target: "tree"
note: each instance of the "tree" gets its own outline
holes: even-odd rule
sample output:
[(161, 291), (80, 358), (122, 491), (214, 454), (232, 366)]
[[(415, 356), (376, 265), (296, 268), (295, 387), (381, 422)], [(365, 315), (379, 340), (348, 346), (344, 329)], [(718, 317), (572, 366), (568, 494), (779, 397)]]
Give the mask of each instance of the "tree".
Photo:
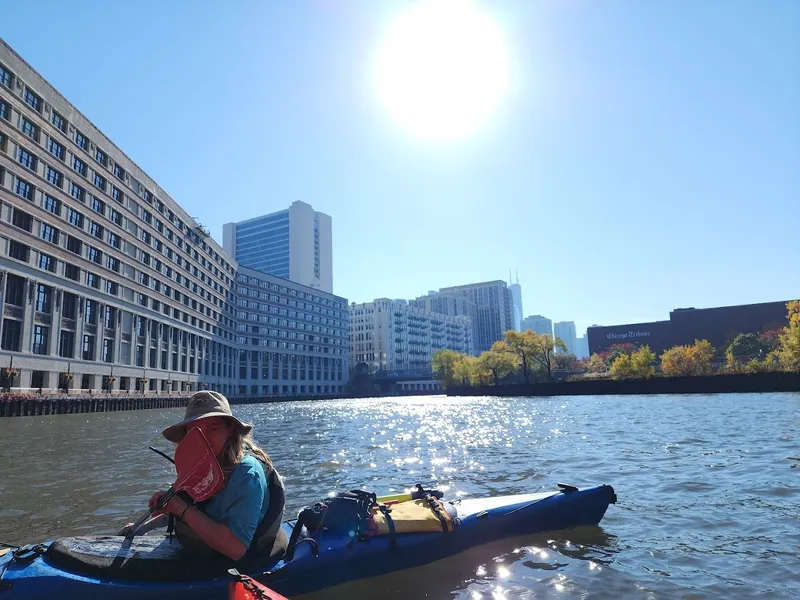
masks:
[(636, 347), (633, 343), (627, 342), (629, 343), (617, 344), (612, 345), (606, 354), (606, 364), (608, 368), (614, 363), (619, 356), (624, 354), (629, 355), (633, 353), (636, 349)]
[(522, 333), (510, 330), (505, 333), (505, 340), (511, 350), (518, 358), (519, 369), (523, 376), (526, 383), (530, 383), (530, 375), (538, 368), (546, 372), (546, 377), (550, 380), (554, 353), (556, 348), (566, 351), (566, 346), (560, 338), (554, 338), (548, 334), (541, 335), (529, 330)]
[(748, 363), (753, 359), (758, 360), (761, 356), (765, 349), (763, 344), (759, 336), (750, 332), (749, 334), (739, 334), (730, 345), (726, 351), (726, 355), (728, 366), (731, 370), (740, 370), (742, 364)]
[(655, 359), (655, 354), (650, 350), (649, 346), (645, 345), (638, 350), (630, 354), (620, 354), (611, 366), (611, 374), (614, 379), (639, 378), (646, 378), (651, 377), (654, 373), (654, 369), (652, 365)]
[(553, 368), (556, 370), (575, 372), (584, 370), (581, 364), (575, 355), (570, 353), (566, 354), (560, 353), (553, 356)]
[(434, 372), (442, 387), (445, 389), (451, 386), (455, 380), (455, 367), (457, 363), (463, 355), (456, 351), (448, 349), (443, 349), (435, 352), (432, 358), (432, 367)]
[(598, 353), (594, 353), (588, 360), (586, 364), (587, 371), (591, 373), (605, 373), (608, 369), (606, 361), (606, 357)]
[(800, 371), (800, 301), (787, 302), (787, 317), (789, 321), (789, 325), (785, 327), (779, 338), (779, 346), (774, 352), (774, 356), (782, 369), (790, 371)]
[(676, 346), (665, 351), (661, 356), (661, 371), (664, 375), (672, 377), (677, 376), (706, 375), (712, 373), (712, 364), (715, 352), (714, 347), (706, 340), (696, 340), (694, 345)]
[(507, 343), (503, 341), (497, 341), (492, 346), (490, 350), (483, 353), (478, 357), (477, 366), (477, 370), (484, 370), (490, 373), (495, 385), (499, 384), (500, 380), (504, 378), (517, 369), (517, 362), (516, 357)]
[(470, 385), (475, 377), (475, 370), (477, 358), (473, 356), (457, 353), (459, 356), (454, 365), (454, 380), (464, 386)]

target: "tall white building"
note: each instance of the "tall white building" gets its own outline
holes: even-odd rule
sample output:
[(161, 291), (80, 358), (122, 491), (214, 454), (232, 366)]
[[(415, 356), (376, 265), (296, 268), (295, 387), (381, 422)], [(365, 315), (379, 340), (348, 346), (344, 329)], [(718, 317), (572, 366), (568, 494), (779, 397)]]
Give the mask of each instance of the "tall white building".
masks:
[(433, 353), (441, 349), (449, 349), (468, 354), (472, 354), (472, 323), (470, 317), (461, 315), (447, 315), (430, 311), (410, 305), (406, 302), (381, 298), (368, 303), (350, 305), (350, 368), (361, 362), (367, 364), (372, 372), (381, 370), (430, 371)]
[(306, 202), (296, 201), (287, 209), (235, 223), (228, 223), (223, 226), (223, 247), (240, 265), (293, 281), (332, 294), (332, 237), (331, 216), (316, 211)]
[(540, 335), (553, 335), (553, 329), (552, 320), (540, 315), (532, 315), (522, 320), (522, 331), (531, 330)]
[(512, 297), (512, 307), (514, 312), (513, 316), (514, 324), (515, 331), (522, 331), (521, 327), (523, 311), (521, 288), (517, 275), (516, 283), (510, 283), (509, 287)]
[(573, 321), (568, 321), (564, 322), (558, 322), (554, 324), (554, 334), (563, 341), (567, 349), (567, 353), (576, 354), (576, 350), (577, 342), (575, 325)]

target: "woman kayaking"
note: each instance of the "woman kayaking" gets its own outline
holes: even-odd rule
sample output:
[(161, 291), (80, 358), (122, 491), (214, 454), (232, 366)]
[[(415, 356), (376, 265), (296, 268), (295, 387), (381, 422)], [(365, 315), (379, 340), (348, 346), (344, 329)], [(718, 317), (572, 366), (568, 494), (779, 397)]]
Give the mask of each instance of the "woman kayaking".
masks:
[[(228, 401), (222, 394), (212, 391), (199, 391), (190, 398), (182, 421), (165, 429), (161, 434), (169, 441), (179, 443), (190, 429), (197, 427), (202, 430), (218, 460), (225, 476), (225, 485), (221, 491), (205, 502), (196, 505), (179, 495), (172, 497), (168, 503), (134, 533), (139, 534), (168, 525), (170, 516), (175, 519), (175, 531), (180, 541), (188, 550), (203, 553), (219, 553), (232, 560), (263, 553), (272, 554), (286, 545), (286, 537), (280, 526), (282, 520), (285, 497), (282, 481), (266, 453), (257, 446), (252, 436), (252, 425), (242, 422), (232, 414)], [(150, 500), (150, 507), (155, 506), (164, 492), (157, 492)], [(129, 522), (118, 535), (129, 535), (133, 524)]]

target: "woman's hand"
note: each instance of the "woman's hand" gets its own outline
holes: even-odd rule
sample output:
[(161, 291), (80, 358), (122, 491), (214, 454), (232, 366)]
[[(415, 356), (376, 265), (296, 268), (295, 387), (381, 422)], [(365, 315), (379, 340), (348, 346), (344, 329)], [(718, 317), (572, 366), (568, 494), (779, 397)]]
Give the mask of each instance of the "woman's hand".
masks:
[[(188, 506), (188, 503), (177, 495), (170, 498), (166, 505), (153, 513), (153, 515), (167, 514), (171, 514), (179, 517)], [(152, 508), (157, 506), (161, 498), (166, 492), (158, 492), (152, 496), (149, 502), (149, 507)]]

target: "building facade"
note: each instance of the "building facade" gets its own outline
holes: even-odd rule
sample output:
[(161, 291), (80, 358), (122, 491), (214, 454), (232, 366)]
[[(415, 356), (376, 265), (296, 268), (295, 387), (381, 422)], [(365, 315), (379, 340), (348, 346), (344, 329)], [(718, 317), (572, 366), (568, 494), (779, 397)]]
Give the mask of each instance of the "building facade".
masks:
[(522, 322), (522, 331), (530, 330), (541, 335), (553, 335), (553, 325), (552, 320), (540, 315), (534, 315), (525, 318)]
[(521, 288), (517, 278), (517, 283), (512, 283), (508, 286), (511, 292), (512, 298), (513, 315), (514, 327), (516, 331), (522, 331), (522, 320), (523, 310)]
[(473, 353), (472, 324), (470, 317), (461, 315), (452, 316), (423, 309), (402, 301), (381, 298), (368, 303), (350, 305), (350, 358), (351, 368), (360, 363), (365, 363), (372, 372), (387, 371), (430, 372), (433, 353), (441, 349), (449, 349), (468, 354)]
[[(266, 315), (282, 319), (293, 301), (306, 294), (304, 316), (278, 324), (273, 334), (242, 335), (243, 324), (259, 323), (263, 307), (240, 306), (246, 286), (237, 285), (237, 264), (202, 227), (114, 144), (8, 46), (0, 42), (0, 309), (3, 315), (0, 336), (0, 367), (20, 369), (11, 386), (20, 388), (148, 391), (153, 392), (188, 391), (203, 387), (229, 394), (258, 391), (282, 394), (301, 393), (302, 378), (285, 376), (284, 361), (291, 367), (294, 356), (305, 354), (316, 375), (305, 388), (315, 394), (343, 386), (341, 372), (348, 357), (346, 300), (297, 284), (264, 276), (262, 280), (286, 289), (271, 290)], [(242, 351), (252, 350), (252, 340), (268, 339), (258, 350), (278, 355), (278, 380), (241, 378)], [(335, 330), (326, 336), (338, 343), (317, 342), (317, 326)], [(292, 333), (315, 336), (313, 340), (292, 337)], [(336, 319), (337, 324), (318, 322), (317, 318)], [(282, 345), (305, 343), (305, 350)]]
[(505, 332), (514, 329), (513, 312), (513, 304), (511, 292), (504, 280), (495, 281), (443, 288), (439, 290), (438, 294), (449, 296), (459, 296), (466, 299), (475, 306), (475, 315), (473, 321), (473, 345), (475, 354), (479, 354), (490, 349), (494, 342), (504, 339)]
[(588, 328), (587, 333), (590, 353), (598, 353), (606, 351), (616, 344), (632, 343), (637, 346), (649, 345), (651, 350), (657, 354), (676, 345), (691, 345), (697, 339), (706, 339), (717, 349), (717, 353), (721, 356), (736, 336), (742, 333), (755, 333), (787, 327), (787, 301), (754, 304), (701, 309), (677, 309), (670, 312), (669, 320), (612, 326), (593, 326)]
[(577, 338), (576, 350), (575, 354), (577, 359), (582, 359), (590, 357), (589, 350), (588, 336), (585, 334)]
[(332, 294), (332, 226), (330, 216), (316, 211), (307, 203), (295, 201), (288, 209), (236, 223), (228, 223), (223, 226), (223, 248), (240, 265), (290, 280)]
[(576, 350), (577, 342), (575, 323), (571, 321), (566, 321), (564, 322), (558, 322), (554, 324), (553, 329), (555, 337), (560, 338), (564, 343), (567, 349), (566, 352), (570, 354), (577, 354), (577, 348)]

